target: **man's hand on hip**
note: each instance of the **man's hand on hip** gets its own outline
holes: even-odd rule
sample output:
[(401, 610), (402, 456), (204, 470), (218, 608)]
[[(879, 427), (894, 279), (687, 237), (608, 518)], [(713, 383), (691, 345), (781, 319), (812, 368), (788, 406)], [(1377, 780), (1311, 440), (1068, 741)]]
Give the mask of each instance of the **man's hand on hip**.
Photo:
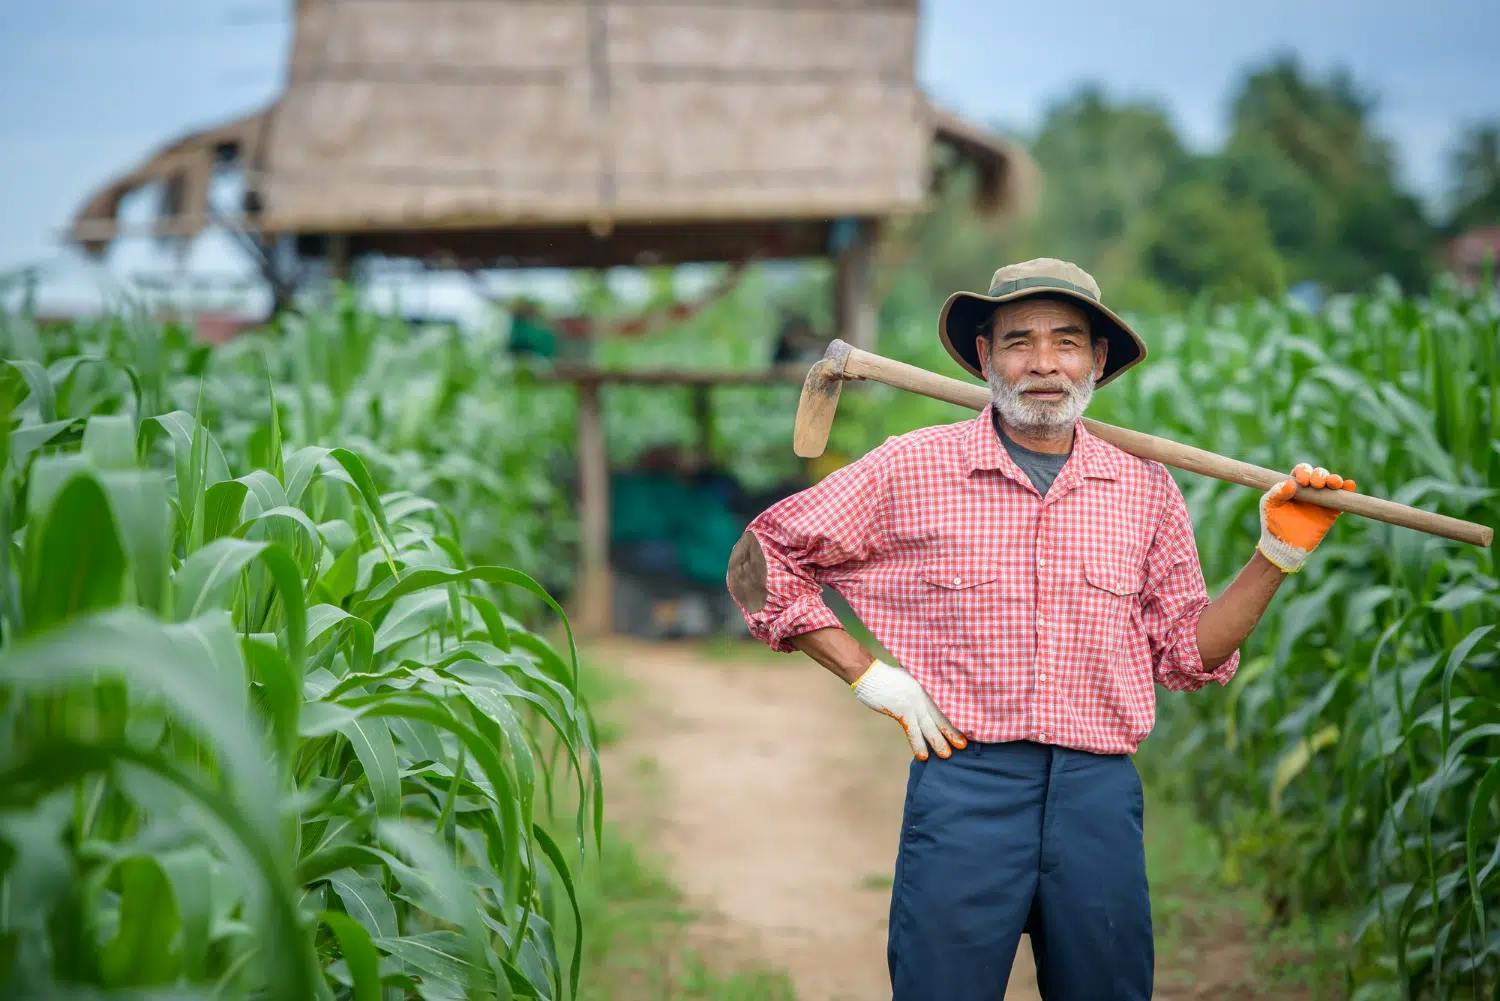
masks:
[(898, 721), (905, 731), (916, 758), (925, 761), (929, 757), (928, 745), (942, 758), (950, 758), (953, 748), (963, 749), (968, 742), (936, 706), (918, 681), (903, 669), (876, 659), (851, 686), (859, 702)]

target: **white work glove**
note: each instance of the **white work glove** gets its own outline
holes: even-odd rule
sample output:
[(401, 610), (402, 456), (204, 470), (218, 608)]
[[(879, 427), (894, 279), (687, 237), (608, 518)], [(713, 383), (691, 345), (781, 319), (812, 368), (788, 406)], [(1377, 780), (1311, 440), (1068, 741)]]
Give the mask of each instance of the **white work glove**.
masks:
[(870, 708), (896, 719), (906, 733), (915, 757), (926, 762), (928, 758), (928, 744), (943, 759), (950, 757), (954, 748), (963, 749), (968, 742), (938, 709), (919, 682), (903, 669), (876, 659), (851, 686), (858, 700)]

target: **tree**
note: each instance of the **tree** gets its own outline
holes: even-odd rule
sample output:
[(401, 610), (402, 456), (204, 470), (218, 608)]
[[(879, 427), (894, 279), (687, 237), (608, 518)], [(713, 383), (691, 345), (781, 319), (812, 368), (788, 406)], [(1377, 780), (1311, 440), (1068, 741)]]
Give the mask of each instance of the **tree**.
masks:
[(1251, 202), (1226, 198), (1221, 188), (1201, 180), (1174, 186), (1163, 199), (1139, 238), (1138, 252), (1147, 271), (1166, 288), (1190, 297), (1203, 291), (1222, 301), (1233, 301), (1257, 295), (1274, 295), (1283, 290), (1283, 265), (1275, 250), (1264, 212)]
[(1247, 139), (1219, 154), (1205, 159), (1200, 170), (1205, 182), (1216, 187), (1226, 200), (1260, 208), (1271, 245), (1285, 261), (1285, 274), (1289, 285), (1308, 278), (1324, 277), (1322, 247), (1338, 222), (1337, 205), (1327, 197), (1310, 176), (1268, 141)]
[[(1041, 174), (1040, 205), (1027, 225), (1000, 226), (975, 217), (960, 185), (949, 186), (937, 210), (901, 230), (916, 272), (897, 281), (891, 295), (913, 303), (939, 300), (955, 287), (978, 288), (995, 265), (1041, 255), (1075, 260), (1097, 277), (1111, 304), (1132, 311), (1170, 311), (1203, 291), (1219, 299), (1277, 292), (1310, 279), (1337, 291), (1366, 288), (1377, 276), (1388, 273), (1410, 289), (1426, 283), (1436, 236), (1416, 201), (1397, 184), (1391, 143), (1370, 124), (1374, 102), (1342, 71), (1321, 80), (1309, 78), (1292, 57), (1282, 57), (1248, 71), (1233, 96), (1230, 137), (1221, 151), (1203, 156), (1185, 149), (1164, 109), (1150, 101), (1114, 100), (1096, 85), (1082, 87), (1049, 107), (1030, 147)], [(1472, 155), (1475, 191), (1498, 191), (1496, 159)], [(912, 344), (924, 344), (925, 331), (917, 331)]]
[(1246, 196), (1257, 201), (1266, 213), (1277, 251), (1289, 262), (1287, 280), (1317, 279), (1339, 290), (1363, 288), (1380, 274), (1391, 274), (1407, 287), (1422, 286), (1430, 272), (1435, 235), (1415, 199), (1398, 187), (1391, 142), (1373, 129), (1370, 119), (1376, 103), (1340, 69), (1321, 81), (1307, 77), (1294, 55), (1282, 55), (1246, 74), (1232, 101), (1231, 136), (1224, 153)]
[(1135, 101), (1111, 102), (1097, 86), (1086, 86), (1049, 109), (1032, 149), (1042, 176), (1043, 206), (1038, 222), (1066, 255), (1097, 262), (1121, 256), (1128, 233), (1151, 213), (1164, 189), (1181, 177), (1190, 160), (1164, 110), (1153, 103)]
[(1479, 225), (1500, 224), (1500, 123), (1487, 122), (1472, 126), (1465, 133), (1449, 157), (1451, 215), (1448, 226), (1453, 232)]
[(1248, 71), (1232, 101), (1230, 148), (1267, 142), (1323, 189), (1334, 191), (1347, 190), (1369, 176), (1392, 177), (1394, 162), (1390, 142), (1372, 131), (1368, 119), (1377, 102), (1360, 91), (1344, 70), (1334, 70), (1324, 82), (1307, 79), (1295, 55), (1287, 54), (1276, 57), (1266, 66)]

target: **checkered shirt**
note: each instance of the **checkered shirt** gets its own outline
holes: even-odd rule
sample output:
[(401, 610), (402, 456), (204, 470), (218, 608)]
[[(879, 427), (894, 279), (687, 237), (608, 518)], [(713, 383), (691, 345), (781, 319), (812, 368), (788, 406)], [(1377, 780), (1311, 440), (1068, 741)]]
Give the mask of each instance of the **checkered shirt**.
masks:
[(969, 738), (986, 742), (1026, 739), (1101, 753), (1133, 753), (1155, 724), (1155, 682), (1170, 690), (1196, 690), (1211, 680), (1225, 685), (1239, 666), (1239, 650), (1215, 670), (1206, 672), (1197, 643), (1197, 626), (1207, 595), (1188, 510), (1178, 486), (1162, 464), (1130, 455), (1075, 424), (1074, 448), (1046, 496), (1042, 497), (999, 442), (988, 406), (977, 418), (891, 437), (873, 451), (762, 512), (746, 528), (759, 540), (767, 565), (767, 602), (758, 612), (739, 605), (752, 635), (780, 652), (794, 650), (789, 637), (841, 623), (821, 598), (822, 584), (838, 592), (891, 655), (918, 680), (952, 723)]

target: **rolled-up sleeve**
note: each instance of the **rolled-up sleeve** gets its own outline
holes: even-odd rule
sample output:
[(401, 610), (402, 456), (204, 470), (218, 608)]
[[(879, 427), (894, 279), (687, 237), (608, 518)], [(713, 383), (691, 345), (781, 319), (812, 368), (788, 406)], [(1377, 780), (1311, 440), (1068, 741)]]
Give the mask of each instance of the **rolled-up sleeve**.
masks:
[(1155, 682), (1172, 691), (1194, 691), (1212, 681), (1224, 686), (1234, 675), (1241, 659), (1237, 648), (1229, 658), (1212, 671), (1206, 670), (1198, 643), (1198, 624), (1202, 613), (1211, 600), (1207, 592), (1188, 508), (1175, 480), (1164, 470), (1165, 509), (1147, 555), (1142, 604), (1144, 626), (1149, 638)]
[(750, 522), (745, 531), (758, 542), (765, 564), (765, 603), (760, 609), (750, 609), (731, 583), (730, 589), (752, 636), (781, 653), (797, 649), (789, 642), (790, 637), (841, 623), (821, 597), (821, 589), (830, 572), (851, 569), (851, 565), (871, 560), (881, 548), (882, 514), (887, 509), (896, 438), (890, 438), (868, 454), (824, 477), (820, 482), (772, 505)]

